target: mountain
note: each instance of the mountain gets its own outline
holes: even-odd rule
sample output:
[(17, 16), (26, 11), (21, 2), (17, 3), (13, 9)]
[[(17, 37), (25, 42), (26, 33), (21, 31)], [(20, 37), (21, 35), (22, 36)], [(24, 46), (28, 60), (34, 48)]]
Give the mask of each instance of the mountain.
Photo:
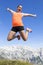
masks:
[(14, 46), (6, 47), (8, 46), (4, 47), (0, 47), (0, 59), (7, 59), (14, 60), (14, 59), (18, 60), (22, 60), (30, 62), (36, 64), (43, 64), (43, 48), (37, 49), (35, 50), (27, 46)]

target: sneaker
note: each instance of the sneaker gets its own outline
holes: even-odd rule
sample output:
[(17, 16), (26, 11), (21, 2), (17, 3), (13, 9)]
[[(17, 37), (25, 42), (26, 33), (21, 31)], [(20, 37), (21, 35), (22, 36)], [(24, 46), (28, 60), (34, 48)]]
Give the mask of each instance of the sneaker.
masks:
[(25, 29), (29, 32), (31, 32), (33, 31), (29, 28)]
[(18, 40), (20, 40), (20, 35), (17, 35)]

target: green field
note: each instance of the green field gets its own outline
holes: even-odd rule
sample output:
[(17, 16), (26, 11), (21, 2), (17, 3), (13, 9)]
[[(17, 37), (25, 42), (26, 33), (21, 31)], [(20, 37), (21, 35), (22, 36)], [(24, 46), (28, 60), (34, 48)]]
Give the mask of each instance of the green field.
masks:
[(12, 60), (0, 60), (0, 65), (33, 65), (29, 63), (24, 61)]

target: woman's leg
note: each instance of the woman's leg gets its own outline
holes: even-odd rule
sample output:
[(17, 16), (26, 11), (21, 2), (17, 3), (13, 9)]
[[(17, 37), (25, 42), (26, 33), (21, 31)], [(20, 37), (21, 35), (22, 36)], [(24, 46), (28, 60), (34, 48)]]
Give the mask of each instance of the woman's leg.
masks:
[(16, 32), (10, 31), (8, 35), (7, 40), (10, 41), (15, 38), (19, 38), (17, 39), (20, 40), (20, 35), (17, 35), (16, 37)]
[(28, 38), (28, 33), (31, 32), (32, 32), (32, 30), (28, 28), (27, 28), (25, 33), (24, 30), (20, 31), (20, 34), (24, 41), (26, 41)]
[(7, 40), (10, 41), (15, 38), (16, 32), (10, 31), (8, 35)]

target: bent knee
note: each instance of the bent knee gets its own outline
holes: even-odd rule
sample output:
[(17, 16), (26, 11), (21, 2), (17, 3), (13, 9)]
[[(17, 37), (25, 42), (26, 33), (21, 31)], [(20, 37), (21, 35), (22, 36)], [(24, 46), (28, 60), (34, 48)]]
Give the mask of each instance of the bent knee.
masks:
[(24, 41), (27, 41), (27, 39), (24, 39)]
[(7, 38), (7, 41), (11, 41), (11, 39), (9, 38)]
[(13, 39), (10, 37), (8, 37), (7, 40), (10, 41)]
[(27, 41), (27, 38), (22, 39), (25, 41)]
[(7, 41), (11, 41), (11, 39), (7, 39)]

